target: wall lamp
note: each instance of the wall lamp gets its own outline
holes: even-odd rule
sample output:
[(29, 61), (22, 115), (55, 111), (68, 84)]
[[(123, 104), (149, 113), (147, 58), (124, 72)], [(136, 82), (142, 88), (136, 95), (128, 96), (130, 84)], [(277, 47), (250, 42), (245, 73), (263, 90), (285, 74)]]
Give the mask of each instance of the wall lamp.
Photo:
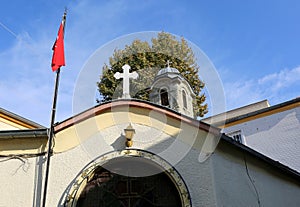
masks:
[(125, 143), (127, 147), (131, 147), (133, 144), (133, 143), (132, 139), (135, 133), (135, 129), (133, 128), (131, 124), (129, 124), (127, 128), (124, 129), (126, 141)]

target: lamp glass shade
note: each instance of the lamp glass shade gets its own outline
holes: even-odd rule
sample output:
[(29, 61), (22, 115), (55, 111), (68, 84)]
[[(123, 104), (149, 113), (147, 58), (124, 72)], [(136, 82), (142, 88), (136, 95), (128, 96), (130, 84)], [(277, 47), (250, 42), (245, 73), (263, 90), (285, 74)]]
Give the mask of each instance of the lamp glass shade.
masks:
[(125, 129), (124, 130), (126, 139), (132, 139), (134, 134), (135, 134), (135, 129), (132, 128), (131, 124)]

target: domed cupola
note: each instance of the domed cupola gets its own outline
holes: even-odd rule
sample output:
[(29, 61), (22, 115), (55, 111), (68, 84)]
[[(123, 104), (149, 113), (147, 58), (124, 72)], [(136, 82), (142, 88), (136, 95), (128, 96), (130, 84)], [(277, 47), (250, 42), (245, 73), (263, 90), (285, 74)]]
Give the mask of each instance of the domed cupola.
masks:
[(167, 61), (167, 67), (160, 70), (157, 74), (151, 87), (150, 101), (170, 108), (177, 111), (182, 114), (192, 117), (194, 117), (193, 108), (193, 99), (195, 95), (192, 89), (189, 84), (182, 76), (179, 71), (175, 68), (170, 67), (170, 63), (171, 62)]
[(160, 75), (169, 74), (167, 75), (176, 74), (180, 74), (178, 70), (176, 68), (172, 68), (169, 66), (166, 68), (164, 68), (160, 70), (157, 74), (156, 78), (160, 76)]

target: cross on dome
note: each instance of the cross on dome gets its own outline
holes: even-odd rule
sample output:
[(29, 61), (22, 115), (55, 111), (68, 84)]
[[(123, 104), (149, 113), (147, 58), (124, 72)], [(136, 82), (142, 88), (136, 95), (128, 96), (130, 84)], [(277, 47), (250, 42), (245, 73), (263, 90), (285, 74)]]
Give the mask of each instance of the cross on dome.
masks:
[(171, 61), (167, 60), (167, 64), (166, 62), (167, 68), (170, 68), (170, 63), (173, 63)]

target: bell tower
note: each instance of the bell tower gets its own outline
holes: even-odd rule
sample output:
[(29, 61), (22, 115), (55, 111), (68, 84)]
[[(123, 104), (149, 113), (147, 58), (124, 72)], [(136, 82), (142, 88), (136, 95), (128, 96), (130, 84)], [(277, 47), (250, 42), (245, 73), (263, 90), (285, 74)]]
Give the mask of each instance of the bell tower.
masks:
[(169, 67), (171, 62), (167, 61), (167, 67), (160, 70), (157, 74), (151, 87), (150, 101), (163, 106), (168, 107), (180, 113), (194, 118), (193, 105), (193, 100), (195, 96), (194, 92), (189, 84), (182, 76), (176, 68)]

